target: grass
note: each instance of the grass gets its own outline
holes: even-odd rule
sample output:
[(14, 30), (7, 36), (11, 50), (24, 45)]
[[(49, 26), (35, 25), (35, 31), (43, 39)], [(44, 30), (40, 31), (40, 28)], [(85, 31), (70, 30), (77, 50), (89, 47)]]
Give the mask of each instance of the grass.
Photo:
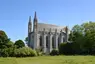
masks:
[(40, 56), (38, 57), (34, 57), (20, 58), (12, 58), (10, 57), (6, 58), (2, 58), (1, 56), (0, 60), (0, 64), (95, 64), (95, 57), (93, 56)]

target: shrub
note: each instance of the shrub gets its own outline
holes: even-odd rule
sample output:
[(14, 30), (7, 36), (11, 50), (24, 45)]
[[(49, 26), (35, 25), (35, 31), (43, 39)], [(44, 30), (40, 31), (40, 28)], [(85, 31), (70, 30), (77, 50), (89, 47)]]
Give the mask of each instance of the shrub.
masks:
[(42, 50), (39, 46), (39, 48), (36, 48), (37, 57), (38, 56), (42, 56), (43, 54)]
[(14, 52), (13, 53), (13, 48), (7, 48), (3, 49), (0, 49), (0, 56), (5, 57), (12, 57)]
[(13, 44), (17, 46), (17, 48), (21, 48), (26, 46), (25, 45), (23, 41), (22, 40), (18, 40)]
[(9, 55), (7, 51), (7, 49), (0, 49), (0, 56), (3, 57), (8, 57)]
[(35, 51), (28, 47), (25, 47), (17, 49), (14, 47), (10, 48), (0, 49), (0, 56), (3, 57), (30, 57), (37, 56), (36, 51)]
[(54, 50), (51, 51), (50, 55), (54, 56), (55, 55), (59, 55), (59, 51), (54, 49)]
[(30, 57), (37, 56), (36, 51), (35, 51), (28, 47), (22, 47), (24, 48), (15, 49), (14, 54), (16, 57)]
[(74, 53), (74, 52), (72, 48), (72, 43), (61, 43), (59, 47), (59, 54), (61, 54), (70, 55)]

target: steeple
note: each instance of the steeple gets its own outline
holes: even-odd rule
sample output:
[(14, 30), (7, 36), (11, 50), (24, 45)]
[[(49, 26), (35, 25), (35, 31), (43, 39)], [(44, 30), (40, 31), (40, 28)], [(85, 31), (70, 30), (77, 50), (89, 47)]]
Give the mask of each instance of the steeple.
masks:
[(33, 28), (33, 32), (37, 32), (37, 26), (38, 22), (37, 18), (36, 11), (35, 11), (33, 24), (34, 25)]
[(29, 16), (28, 28), (28, 33), (32, 32), (32, 27), (31, 16)]
[(32, 25), (31, 18), (31, 16), (29, 16), (29, 24)]
[(29, 21), (31, 21), (31, 16), (29, 16)]
[(32, 39), (30, 35), (31, 35), (32, 29), (32, 27), (31, 16), (29, 16), (28, 28), (28, 46), (31, 47), (31, 39)]
[(35, 17), (33, 18), (37, 18), (36, 15), (36, 10), (35, 12)]
[(36, 10), (34, 16), (34, 21), (36, 21), (37, 23), (37, 19)]

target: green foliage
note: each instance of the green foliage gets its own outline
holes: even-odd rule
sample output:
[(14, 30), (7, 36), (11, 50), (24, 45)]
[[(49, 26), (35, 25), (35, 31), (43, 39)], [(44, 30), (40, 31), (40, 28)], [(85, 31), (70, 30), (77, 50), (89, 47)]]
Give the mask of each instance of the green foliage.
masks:
[(25, 41), (28, 45), (28, 37), (27, 38), (26, 36)]
[(32, 48), (25, 47), (25, 45), (23, 41), (21, 40), (17, 40), (14, 44), (11, 40), (10, 42), (10, 38), (9, 40), (5, 32), (4, 31), (0, 31), (0, 56), (3, 57), (30, 57), (38, 55), (35, 53), (37, 52), (31, 49)]
[(95, 54), (94, 51), (95, 53), (95, 22), (90, 22), (92, 21), (85, 23), (84, 23), (81, 25), (76, 25), (72, 28), (71, 33), (69, 37), (69, 39), (73, 44), (73, 46), (72, 47), (76, 55), (77, 54)]
[(68, 55), (73, 54), (72, 44), (73, 45), (72, 43), (61, 43), (59, 47), (59, 53), (62, 54)]
[(6, 48), (4, 49), (0, 49), (0, 54), (1, 52), (0, 56), (5, 57), (12, 57), (14, 52), (14, 48)]
[(25, 47), (17, 49), (14, 47), (10, 48), (0, 49), (0, 56), (5, 57), (30, 57), (37, 56), (36, 51), (35, 51), (28, 47)]
[(43, 54), (42, 50), (39, 46), (39, 48), (35, 48), (37, 49), (35, 50), (37, 54), (37, 56), (42, 56)]
[(55, 55), (59, 55), (59, 51), (54, 49), (54, 50), (51, 51), (50, 55), (55, 56)]
[(9, 48), (14, 46), (14, 42), (10, 41), (5, 45)]
[(8, 37), (4, 31), (0, 30), (0, 37), (2, 37), (6, 39), (8, 39)]
[(30, 57), (37, 56), (36, 51), (35, 51), (28, 47), (22, 47), (24, 48), (15, 49), (14, 51), (14, 55), (17, 57)]
[(25, 46), (24, 42), (21, 40), (17, 40), (14, 45), (18, 46), (17, 47), (17, 48), (21, 48)]
[(6, 48), (7, 48), (7, 44), (10, 40), (10, 38), (9, 40), (5, 32), (1, 30), (0, 31), (0, 49), (3, 48), (1, 49)]

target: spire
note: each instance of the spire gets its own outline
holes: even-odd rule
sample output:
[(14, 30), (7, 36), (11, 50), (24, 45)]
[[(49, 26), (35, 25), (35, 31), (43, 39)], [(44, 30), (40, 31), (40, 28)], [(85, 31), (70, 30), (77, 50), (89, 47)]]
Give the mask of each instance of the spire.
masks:
[(38, 21), (37, 20), (36, 10), (34, 16), (34, 21)]
[(36, 12), (35, 11), (33, 23), (34, 27), (33, 30), (34, 32), (37, 31), (37, 27), (38, 23)]
[(36, 12), (35, 10), (35, 14), (34, 18), (37, 19)]
[(29, 22), (31, 22), (31, 16), (29, 16)]
[(29, 24), (33, 24), (31, 22), (31, 16), (29, 16)]

